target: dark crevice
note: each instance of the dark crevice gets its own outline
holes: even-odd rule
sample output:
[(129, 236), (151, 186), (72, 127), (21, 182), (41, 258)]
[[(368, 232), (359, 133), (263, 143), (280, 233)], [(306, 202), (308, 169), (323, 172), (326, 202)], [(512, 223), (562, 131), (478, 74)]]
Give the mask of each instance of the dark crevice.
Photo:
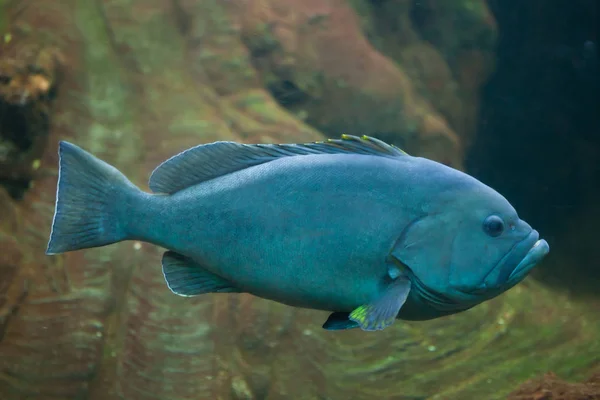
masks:
[(295, 105), (301, 104), (309, 100), (309, 95), (298, 88), (296, 84), (289, 80), (281, 80), (268, 85), (268, 88), (273, 96), (279, 104), (286, 108), (289, 108)]
[(0, 130), (0, 183), (14, 199), (20, 199), (29, 187), (40, 164), (40, 159), (44, 151), (50, 128), (51, 105), (57, 94), (57, 83), (60, 74), (59, 67), (62, 63), (62, 55), (55, 49), (36, 45), (20, 46), (16, 40), (0, 48)]
[(179, 0), (172, 0), (173, 14), (175, 19), (176, 25), (183, 37), (187, 37), (191, 29), (192, 25), (192, 18), (190, 14), (185, 10)]
[(245, 34), (242, 39), (244, 43), (250, 51), (252, 66), (261, 74), (265, 77), (265, 82), (268, 89), (278, 103), (283, 107), (288, 109), (301, 108), (301, 105), (310, 100), (310, 95), (299, 86), (294, 80), (293, 67), (279, 63), (282, 50), (281, 46), (274, 34), (275, 23), (264, 23), (253, 32)]

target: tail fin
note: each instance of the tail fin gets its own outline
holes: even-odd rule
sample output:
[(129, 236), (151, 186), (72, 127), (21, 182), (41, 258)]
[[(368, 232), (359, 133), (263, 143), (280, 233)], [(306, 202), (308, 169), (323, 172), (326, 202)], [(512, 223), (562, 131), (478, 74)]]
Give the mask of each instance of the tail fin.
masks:
[(139, 190), (120, 172), (115, 168), (80, 148), (70, 143), (62, 141), (59, 146), (59, 173), (55, 211), (50, 238), (46, 254), (57, 254), (75, 250), (102, 246), (126, 239), (126, 234), (123, 228), (124, 224), (120, 219), (128, 214), (119, 209), (127, 203), (126, 198), (135, 195)]

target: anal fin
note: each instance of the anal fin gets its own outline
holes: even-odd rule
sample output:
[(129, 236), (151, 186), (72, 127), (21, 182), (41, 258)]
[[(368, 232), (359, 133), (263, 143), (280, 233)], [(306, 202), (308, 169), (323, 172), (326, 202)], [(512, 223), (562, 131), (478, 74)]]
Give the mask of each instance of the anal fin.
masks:
[(242, 291), (235, 287), (228, 281), (221, 277), (212, 273), (191, 259), (178, 253), (172, 251), (168, 251), (163, 254), (162, 263), (163, 274), (170, 290), (177, 295), (187, 297), (210, 293), (241, 293)]

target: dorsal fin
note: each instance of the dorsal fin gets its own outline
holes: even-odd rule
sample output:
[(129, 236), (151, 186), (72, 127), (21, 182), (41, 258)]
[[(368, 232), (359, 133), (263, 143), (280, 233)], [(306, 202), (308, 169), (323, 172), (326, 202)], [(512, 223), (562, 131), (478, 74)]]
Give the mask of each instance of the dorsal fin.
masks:
[(184, 151), (160, 164), (153, 172), (150, 178), (149, 187), (153, 192), (171, 194), (194, 185), (208, 180), (253, 166), (269, 162), (282, 157), (316, 154), (350, 153), (381, 156), (386, 157), (397, 157), (406, 156), (405, 152), (395, 146), (369, 136), (362, 136), (342, 135), (340, 139), (329, 139), (325, 141), (300, 144), (242, 144), (234, 142), (223, 141), (200, 145)]

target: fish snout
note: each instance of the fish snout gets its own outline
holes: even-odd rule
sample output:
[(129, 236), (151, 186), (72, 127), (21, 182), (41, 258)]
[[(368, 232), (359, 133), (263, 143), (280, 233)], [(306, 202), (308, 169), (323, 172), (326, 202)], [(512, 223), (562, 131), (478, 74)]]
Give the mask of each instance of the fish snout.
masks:
[(536, 265), (549, 253), (549, 244), (544, 240), (539, 238), (539, 233), (535, 230), (530, 228), (529, 233), (525, 238), (515, 244), (492, 271), (487, 275), (479, 289), (480, 290), (505, 287), (507, 285), (511, 285), (523, 279), (531, 270)]
[(524, 278), (531, 269), (542, 261), (549, 252), (549, 246), (545, 239), (540, 239), (535, 242), (533, 246), (526, 255), (510, 274), (508, 280), (517, 282)]

